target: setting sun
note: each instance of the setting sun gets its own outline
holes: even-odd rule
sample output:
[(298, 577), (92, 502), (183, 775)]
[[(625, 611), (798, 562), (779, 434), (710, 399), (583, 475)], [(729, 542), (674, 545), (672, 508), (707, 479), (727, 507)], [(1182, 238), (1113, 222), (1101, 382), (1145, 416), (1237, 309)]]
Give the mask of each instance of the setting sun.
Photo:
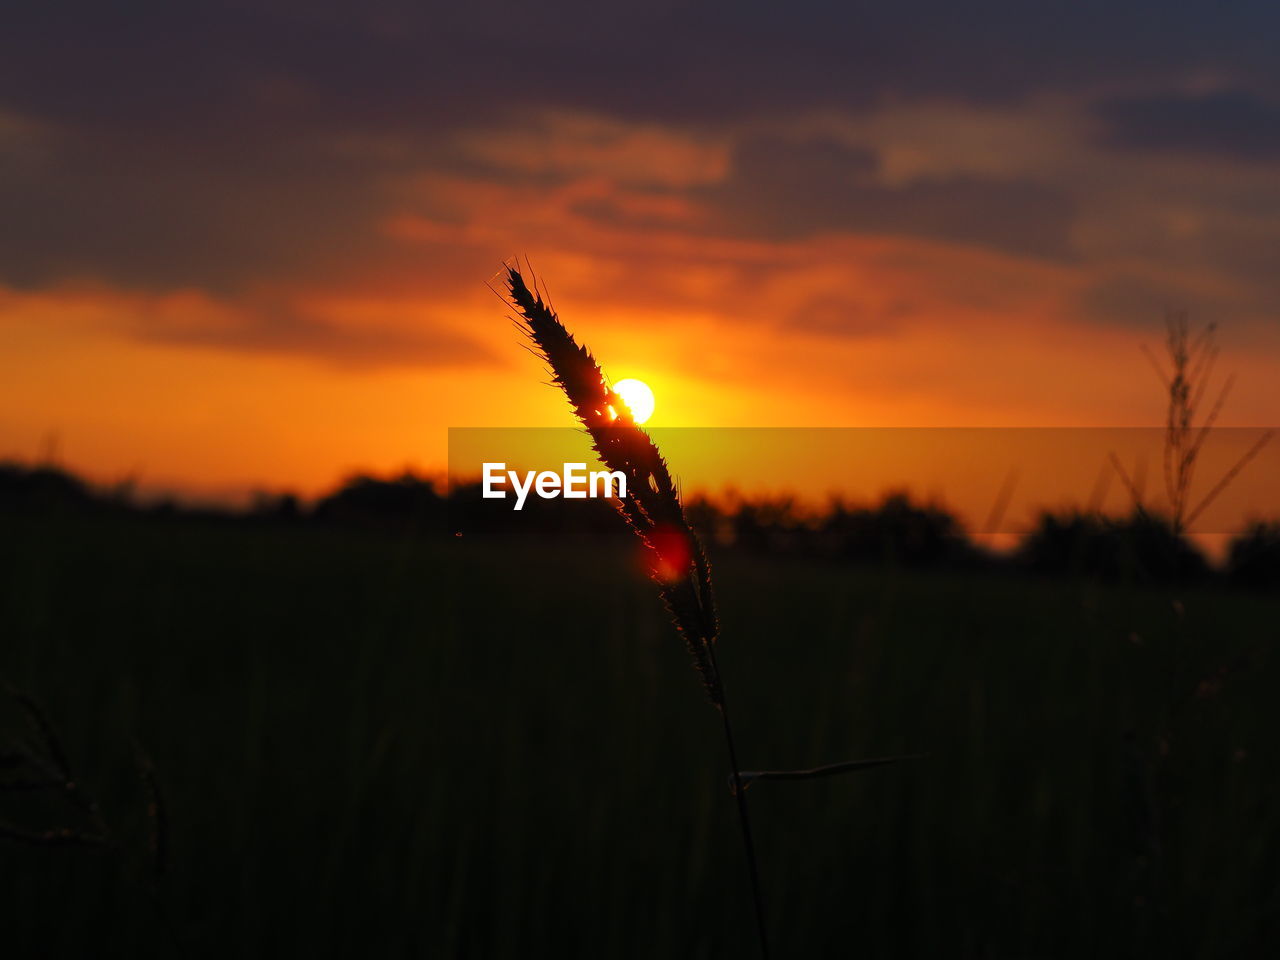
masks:
[(638, 424), (643, 424), (649, 420), (655, 409), (655, 399), (652, 389), (642, 381), (628, 378), (620, 381), (613, 385), (613, 390), (623, 399), (630, 411), (634, 420)]

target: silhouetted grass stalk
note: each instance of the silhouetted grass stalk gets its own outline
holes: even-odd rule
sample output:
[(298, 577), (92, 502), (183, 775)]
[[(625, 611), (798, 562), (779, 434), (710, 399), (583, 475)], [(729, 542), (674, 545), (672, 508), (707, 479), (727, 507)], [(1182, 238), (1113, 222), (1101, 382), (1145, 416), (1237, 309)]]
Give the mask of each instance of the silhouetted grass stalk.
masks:
[[(1228, 377), (1214, 402), (1198, 425), (1195, 420), (1203, 407), (1220, 350), (1216, 342), (1217, 324), (1208, 323), (1199, 334), (1193, 335), (1186, 313), (1170, 312), (1166, 317), (1166, 345), (1169, 367), (1167, 372), (1147, 347), (1142, 347), (1168, 395), (1164, 452), (1164, 480), (1172, 514), (1172, 525), (1175, 535), (1182, 536), (1271, 439), (1271, 431), (1266, 431), (1219, 479), (1204, 497), (1193, 505), (1191, 494), (1193, 480), (1201, 449), (1216, 423), (1234, 384), (1234, 375)], [(1133, 486), (1121, 470), (1127, 485)]]
[(751, 887), (762, 957), (769, 958), (768, 936), (758, 867), (744, 787), (722, 681), (715, 655), (718, 626), (710, 569), (699, 540), (688, 525), (678, 491), (663, 457), (647, 433), (635, 423), (624, 400), (609, 387), (598, 363), (584, 346), (578, 345), (535, 286), (531, 292), (518, 268), (508, 265), (505, 278), (510, 302), (519, 315), (521, 327), (550, 367), (554, 383), (563, 390), (588, 433), (600, 459), (610, 471), (620, 471), (626, 476), (626, 495), (616, 501), (618, 508), (647, 549), (650, 572), (700, 675), (708, 697), (721, 715)]

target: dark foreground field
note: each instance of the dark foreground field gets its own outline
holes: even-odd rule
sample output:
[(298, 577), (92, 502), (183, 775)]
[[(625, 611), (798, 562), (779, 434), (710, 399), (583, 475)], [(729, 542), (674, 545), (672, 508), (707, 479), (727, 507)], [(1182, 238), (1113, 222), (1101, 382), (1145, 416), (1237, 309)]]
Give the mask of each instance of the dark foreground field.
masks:
[[(60, 732), (79, 782), (98, 800), (123, 854), (0, 843), (4, 956), (753, 957), (753, 928), (717, 719), (626, 545), (418, 539), (320, 528), (106, 518), (5, 520), (0, 543), (0, 673), (39, 700)], [(746, 767), (806, 766), (846, 758), (924, 752), (929, 758), (827, 781), (759, 784), (750, 791), (777, 957), (1271, 957), (1280, 941), (1280, 665), (1275, 598), (1213, 591), (1182, 593), (986, 575), (957, 576), (774, 563), (728, 556), (715, 565), (724, 624), (721, 655)], [(167, 873), (155, 883), (147, 848), (150, 822), (130, 740), (135, 736), (154, 762), (166, 802)], [(4, 818), (34, 827), (79, 826), (84, 816), (60, 796), (0, 792)], [(22, 712), (4, 703), (0, 732), (26, 734)]]

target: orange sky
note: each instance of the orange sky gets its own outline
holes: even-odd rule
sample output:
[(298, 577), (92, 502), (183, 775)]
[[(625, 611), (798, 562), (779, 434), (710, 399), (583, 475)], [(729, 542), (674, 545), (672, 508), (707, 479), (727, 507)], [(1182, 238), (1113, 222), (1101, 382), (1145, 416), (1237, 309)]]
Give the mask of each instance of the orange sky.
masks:
[[(641, 377), (656, 389), (655, 426), (1117, 426), (1161, 423), (1161, 391), (1139, 347), (1160, 349), (1165, 309), (1188, 308), (1194, 321), (1220, 321), (1221, 370), (1238, 378), (1222, 422), (1262, 426), (1279, 422), (1280, 302), (1272, 259), (1280, 234), (1273, 145), (1253, 120), (1274, 106), (1268, 81), (1246, 70), (1253, 31), (1225, 33), (1212, 58), (1152, 60), (1142, 72), (1098, 49), (1089, 72), (1026, 63), (999, 98), (984, 75), (858, 65), (864, 92), (830, 78), (810, 77), (795, 50), (766, 89), (747, 77), (731, 110), (719, 81), (709, 75), (635, 99), (615, 67), (591, 59), (565, 73), (478, 80), (464, 71), (449, 92), (410, 66), (384, 76), (418, 26), (390, 18), (361, 32), (360, 74), (335, 98), (329, 62), (289, 49), (268, 70), (248, 47), (229, 56), (221, 33), (187, 63), (162, 55), (162, 37), (135, 36), (137, 64), (99, 88), (69, 82), (37, 55), (49, 32), (7, 51), (38, 83), (0, 95), (0, 144), (10, 237), (0, 249), (0, 456), (32, 461), (55, 442), (59, 462), (104, 482), (134, 477), (142, 487), (230, 497), (258, 487), (317, 494), (351, 471), (444, 470), (449, 426), (560, 426), (569, 414), (485, 285), (505, 258), (528, 256), (567, 324), (615, 377)], [(175, 77), (205, 78), (182, 114), (152, 82), (161, 65)], [(99, 56), (90, 31), (62, 37), (61, 55)], [(321, 45), (346, 28), (318, 20), (296, 43)], [(657, 14), (637, 30), (683, 57)], [(1091, 31), (1062, 26), (1070, 42), (1091, 48)], [(746, 18), (731, 30), (779, 30)], [(566, 51), (591, 50), (586, 38), (568, 37)]]
[[(1138, 348), (1142, 342), (1160, 349), (1159, 328), (1120, 330), (1074, 322), (1069, 309), (1086, 273), (980, 251), (885, 238), (831, 236), (773, 247), (731, 241), (691, 244), (678, 235), (645, 238), (645, 247), (609, 249), (582, 237), (582, 249), (528, 250), (568, 324), (597, 354), (612, 377), (638, 376), (651, 384), (659, 397), (654, 426), (1155, 425), (1163, 415), (1159, 385)], [(483, 356), (431, 365), (385, 358), (300, 356), (289, 350), (251, 350), (141, 337), (131, 328), (142, 314), (217, 326), (242, 322), (234, 310), (192, 290), (150, 299), (94, 285), (6, 296), (0, 300), (6, 344), (0, 372), (9, 399), (0, 415), (0, 454), (31, 460), (55, 434), (62, 461), (103, 481), (135, 475), (145, 484), (219, 493), (257, 486), (317, 492), (352, 470), (443, 469), (449, 426), (551, 426), (565, 424), (569, 411), (505, 318), (506, 311), (477, 274), (473, 292), (451, 300), (299, 291), (297, 297), (340, 329), (377, 325), (410, 331), (425, 319), (469, 335)], [(1235, 371), (1238, 380), (1224, 423), (1269, 424), (1275, 420), (1276, 400), (1268, 385), (1280, 344), (1254, 334), (1247, 353), (1226, 330), (1222, 369)], [(774, 319), (825, 296), (859, 302), (908, 302), (901, 321), (852, 336), (789, 328)], [(763, 275), (748, 290), (739, 285), (757, 264)]]

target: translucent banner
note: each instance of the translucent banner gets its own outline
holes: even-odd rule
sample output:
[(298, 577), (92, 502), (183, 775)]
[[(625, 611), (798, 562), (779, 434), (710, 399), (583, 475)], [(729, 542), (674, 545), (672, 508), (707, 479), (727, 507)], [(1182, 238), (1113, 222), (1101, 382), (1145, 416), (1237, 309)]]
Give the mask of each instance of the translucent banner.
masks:
[[(1280, 518), (1280, 441), (1266, 428), (1218, 428), (1196, 439), (1195, 449), (1172, 449), (1164, 428), (658, 428), (649, 431), (678, 480), (686, 502), (706, 501), (724, 506), (743, 502), (784, 504), (793, 518), (818, 518), (832, 509), (874, 505), (892, 493), (948, 511), (969, 534), (1014, 535), (1027, 531), (1045, 512), (1127, 516), (1136, 512), (1178, 524), (1184, 533), (1202, 535), (1235, 534), (1252, 520)], [(573, 527), (575, 514), (598, 516), (606, 494), (591, 495), (591, 473), (603, 470), (584, 431), (567, 428), (456, 428), (449, 431), (449, 480), (451, 489), (477, 508), (465, 516), (484, 516), (483, 526), (518, 529), (554, 511)]]

